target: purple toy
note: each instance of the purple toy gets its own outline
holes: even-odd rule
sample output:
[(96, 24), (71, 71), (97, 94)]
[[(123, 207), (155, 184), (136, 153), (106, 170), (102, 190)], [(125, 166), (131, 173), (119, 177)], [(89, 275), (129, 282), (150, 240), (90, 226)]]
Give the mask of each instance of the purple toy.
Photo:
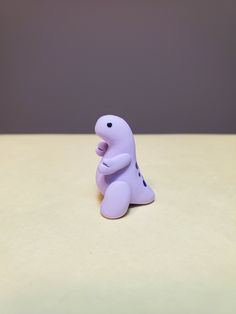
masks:
[(97, 135), (101, 137), (104, 141), (99, 143), (95, 152), (102, 158), (98, 165), (96, 175), (96, 180), (98, 188), (104, 196), (101, 206), (101, 213), (104, 217), (112, 219), (119, 218), (126, 214), (130, 204), (147, 204), (153, 202), (155, 198), (154, 192), (152, 190), (146, 183), (142, 176), (136, 160), (136, 155), (134, 138), (131, 129), (125, 120), (117, 116), (111, 115), (105, 115), (98, 119), (95, 126), (95, 131)]

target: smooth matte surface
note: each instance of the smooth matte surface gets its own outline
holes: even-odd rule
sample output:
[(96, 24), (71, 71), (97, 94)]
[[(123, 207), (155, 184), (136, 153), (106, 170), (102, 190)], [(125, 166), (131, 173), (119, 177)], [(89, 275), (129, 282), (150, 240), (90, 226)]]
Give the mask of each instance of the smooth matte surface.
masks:
[(46, 136), (0, 136), (0, 313), (9, 314), (66, 314), (91, 313), (194, 314), (235, 314), (236, 310), (236, 166), (236, 136), (162, 136), (158, 135), (136, 136), (137, 150), (140, 166), (150, 184), (157, 194), (157, 201), (151, 205), (132, 207), (128, 215), (121, 219), (113, 221), (101, 217), (99, 211), (100, 200), (95, 183), (95, 171), (98, 159), (94, 151), (99, 139), (92, 135)]
[(100, 115), (113, 114), (124, 117), (132, 126), (133, 132), (146, 133), (236, 133), (236, 90), (235, 86), (236, 78), (236, 0), (178, 0), (158, 1), (144, 0), (140, 1), (74, 0), (41, 1), (31, 0), (0, 0), (0, 48), (0, 133), (91, 133), (95, 122)]

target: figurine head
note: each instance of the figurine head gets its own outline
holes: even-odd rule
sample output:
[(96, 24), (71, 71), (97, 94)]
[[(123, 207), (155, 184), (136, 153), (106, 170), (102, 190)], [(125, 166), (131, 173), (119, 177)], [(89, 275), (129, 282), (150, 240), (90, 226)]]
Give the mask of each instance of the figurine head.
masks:
[(111, 115), (104, 115), (97, 120), (95, 127), (95, 133), (99, 136), (109, 144), (111, 144), (119, 142), (126, 141), (130, 139), (133, 139), (133, 135), (131, 130), (129, 126), (125, 120), (117, 116)]

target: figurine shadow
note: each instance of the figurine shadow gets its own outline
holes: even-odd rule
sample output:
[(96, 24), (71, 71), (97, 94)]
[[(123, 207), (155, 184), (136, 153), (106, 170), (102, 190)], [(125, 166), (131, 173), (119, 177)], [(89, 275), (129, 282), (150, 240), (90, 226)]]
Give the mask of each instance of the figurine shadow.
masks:
[(131, 204), (130, 203), (129, 208), (126, 214), (132, 215), (134, 213), (133, 209), (137, 209), (137, 211), (140, 207), (144, 207), (149, 204)]
[(97, 192), (97, 199), (100, 204), (101, 204), (102, 201), (104, 197), (102, 193), (101, 192)]

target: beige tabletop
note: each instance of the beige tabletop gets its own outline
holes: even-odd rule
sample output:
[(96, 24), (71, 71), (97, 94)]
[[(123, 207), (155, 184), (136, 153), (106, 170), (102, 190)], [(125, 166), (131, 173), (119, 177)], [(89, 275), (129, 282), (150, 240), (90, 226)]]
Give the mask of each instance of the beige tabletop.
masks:
[(99, 158), (94, 152), (98, 138), (93, 135), (1, 135), (0, 140), (0, 314), (84, 314), (88, 313), (131, 314), (173, 314), (236, 314), (236, 135), (136, 135), (138, 163), (145, 177), (156, 193), (156, 201), (150, 205), (133, 207), (123, 219), (109, 220), (100, 216), (99, 209), (101, 199), (95, 183), (95, 171)]

